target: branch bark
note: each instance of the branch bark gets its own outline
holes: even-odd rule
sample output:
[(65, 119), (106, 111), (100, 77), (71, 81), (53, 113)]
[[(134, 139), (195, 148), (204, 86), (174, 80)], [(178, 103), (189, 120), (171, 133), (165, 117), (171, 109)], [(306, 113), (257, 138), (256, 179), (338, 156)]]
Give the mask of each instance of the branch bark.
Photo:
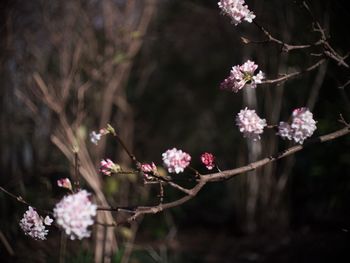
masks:
[(350, 133), (350, 127), (348, 125), (344, 128), (328, 134), (311, 139), (307, 141), (302, 145), (297, 145), (289, 148), (284, 151), (249, 164), (241, 167), (216, 173), (206, 174), (208, 175), (202, 175), (198, 180), (197, 185), (187, 191), (187, 195), (177, 200), (166, 203), (161, 203), (157, 205), (153, 206), (142, 206), (136, 207), (133, 211), (133, 215), (128, 218), (125, 222), (120, 222), (117, 224), (125, 223), (129, 223), (135, 220), (139, 217), (146, 214), (155, 214), (167, 209), (179, 206), (187, 202), (195, 197), (204, 186), (208, 183), (221, 181), (230, 179), (240, 174), (255, 170), (268, 164), (291, 155), (302, 150), (307, 147), (319, 143), (327, 142), (346, 135)]

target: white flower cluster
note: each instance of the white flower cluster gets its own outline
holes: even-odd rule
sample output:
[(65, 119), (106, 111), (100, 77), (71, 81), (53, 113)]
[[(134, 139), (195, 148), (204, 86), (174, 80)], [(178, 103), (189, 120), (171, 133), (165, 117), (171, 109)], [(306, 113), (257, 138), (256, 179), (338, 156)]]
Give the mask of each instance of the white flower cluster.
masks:
[(252, 88), (256, 88), (258, 83), (259, 84), (260, 84), (264, 78), (264, 73), (261, 71), (258, 72), (258, 74), (254, 75), (255, 70), (258, 68), (258, 65), (254, 63), (254, 61), (247, 60), (243, 65), (239, 65), (233, 66), (229, 76), (220, 84), (221, 89), (237, 92), (244, 87)]
[(240, 132), (242, 132), (244, 137), (253, 139), (255, 141), (260, 139), (260, 134), (262, 134), (264, 128), (267, 124), (265, 119), (261, 119), (255, 112), (255, 110), (250, 110), (246, 107), (245, 109), (240, 111), (237, 116), (236, 119), (236, 123), (239, 128)]
[(28, 209), (24, 214), (23, 217), (20, 222), (20, 226), (26, 235), (27, 235), (37, 240), (46, 240), (46, 237), (49, 231), (45, 228), (45, 224), (46, 225), (50, 226), (53, 221), (49, 216), (46, 216), (44, 220), (30, 205)]
[(230, 17), (234, 25), (237, 25), (243, 21), (248, 21), (250, 24), (255, 17), (254, 13), (249, 10), (247, 5), (245, 5), (245, 1), (243, 0), (220, 0), (218, 3), (219, 8), (222, 10), (222, 13)]
[(279, 129), (278, 133), (282, 138), (286, 138), (289, 140), (293, 140), (297, 143), (302, 144), (306, 138), (311, 137), (316, 129), (316, 122), (313, 118), (313, 114), (306, 107), (302, 107), (294, 110), (292, 114), (292, 119), (291, 124), (284, 122), (280, 122), (278, 129)]
[(90, 232), (87, 228), (94, 224), (93, 218), (96, 214), (97, 206), (91, 203), (90, 198), (89, 200), (90, 194), (86, 190), (82, 190), (74, 194), (66, 196), (58, 203), (56, 205), (53, 211), (56, 219), (57, 224), (63, 228), (71, 240), (77, 239), (81, 240), (83, 238), (90, 236)]
[[(95, 131), (93, 131), (90, 133), (90, 140), (93, 144), (98, 145), (98, 143), (101, 139), (101, 137), (111, 132), (109, 131), (111, 130), (105, 129), (107, 128), (102, 128), (102, 130), (101, 128), (97, 134)], [(111, 126), (109, 127), (113, 129)]]
[(184, 170), (189, 164), (191, 160), (191, 156), (185, 152), (181, 151), (183, 150), (178, 150), (175, 148), (168, 150), (162, 154), (162, 158), (164, 163), (164, 165), (168, 170), (169, 173), (177, 173), (177, 174), (184, 171)]

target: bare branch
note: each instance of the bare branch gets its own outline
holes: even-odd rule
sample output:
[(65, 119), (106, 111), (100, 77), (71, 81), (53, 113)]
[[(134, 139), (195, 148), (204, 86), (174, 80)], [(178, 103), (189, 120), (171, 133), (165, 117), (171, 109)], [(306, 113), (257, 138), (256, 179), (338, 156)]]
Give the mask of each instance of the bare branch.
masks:
[(264, 27), (260, 25), (254, 20), (254, 24), (262, 31), (267, 38), (267, 40), (259, 41), (255, 41), (245, 38), (246, 37), (241, 37), (242, 42), (246, 44), (252, 43), (253, 44), (262, 44), (272, 42), (277, 44), (281, 46), (283, 52), (289, 52), (295, 50), (305, 49), (321, 45), (323, 43), (321, 40), (314, 42), (316, 43), (308, 44), (302, 44), (298, 45), (288, 44), (272, 36)]
[(276, 79), (265, 80), (260, 84), (272, 84), (282, 82), (287, 80), (298, 76), (302, 74), (303, 73), (311, 71), (317, 68), (321, 65), (327, 60), (324, 59), (322, 59), (320, 60), (311, 66), (307, 68), (300, 71), (295, 72), (287, 74), (286, 74), (283, 76)]

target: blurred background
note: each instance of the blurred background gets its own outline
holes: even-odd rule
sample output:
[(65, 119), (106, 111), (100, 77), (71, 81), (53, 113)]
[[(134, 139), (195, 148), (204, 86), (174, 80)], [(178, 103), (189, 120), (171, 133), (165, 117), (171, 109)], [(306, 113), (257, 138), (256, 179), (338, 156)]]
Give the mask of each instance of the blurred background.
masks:
[[(280, 74), (300, 71), (317, 62), (320, 49), (315, 48), (285, 52), (275, 43), (243, 44), (241, 36), (259, 42), (266, 38), (254, 24), (243, 23), (236, 27), (230, 23), (230, 19), (220, 14), (216, 1), (202, 0), (53, 0), (9, 1), (0, 2), (0, 119), (0, 186), (22, 197), (36, 207), (50, 210), (66, 192), (56, 186), (56, 180), (63, 177), (71, 177), (74, 171), (73, 147), (78, 146), (82, 187), (94, 193), (99, 205), (125, 206), (157, 204), (158, 185), (145, 185), (138, 176), (104, 177), (98, 174), (98, 161), (107, 157), (125, 167), (131, 167), (131, 162), (116, 141), (105, 137), (97, 147), (89, 142), (88, 133), (111, 123), (140, 161), (161, 164), (161, 153), (174, 146), (191, 154), (193, 166), (203, 173), (207, 172), (200, 162), (199, 155), (206, 151), (215, 153), (220, 170), (235, 168), (276, 153), (293, 145), (276, 137), (273, 130), (266, 131), (259, 142), (250, 142), (242, 137), (234, 123), (235, 115), (244, 107), (252, 108), (270, 124), (286, 121), (294, 108), (308, 106), (317, 121), (315, 136), (329, 133), (343, 127), (338, 121), (340, 114), (350, 121), (349, 87), (339, 88), (349, 80), (349, 70), (330, 61), (313, 71), (278, 85), (265, 85), (235, 94), (219, 90), (219, 83), (227, 77), (232, 66), (244, 63), (248, 59), (254, 60), (271, 80)], [(228, 181), (207, 185), (191, 202), (155, 215), (149, 215), (129, 226), (111, 227), (95, 226), (92, 238), (81, 241), (66, 240), (57, 228), (51, 230), (47, 241), (34, 241), (23, 234), (18, 224), (27, 207), (0, 191), (0, 262), (289, 262), (334, 262), (336, 257), (349, 261), (350, 237), (350, 136), (323, 144), (316, 145), (294, 155)], [(277, 38), (291, 44), (304, 44), (316, 42), (321, 35), (313, 30), (313, 20), (298, 1), (251, 1), (246, 2), (257, 17), (256, 21)], [(315, 17), (326, 30), (331, 44), (342, 56), (350, 52), (349, 21), (350, 10), (344, 0), (330, 1), (307, 1)], [(122, 219), (125, 214), (99, 213), (99, 220), (105, 222)], [(178, 199), (182, 194), (165, 187), (165, 201)]]

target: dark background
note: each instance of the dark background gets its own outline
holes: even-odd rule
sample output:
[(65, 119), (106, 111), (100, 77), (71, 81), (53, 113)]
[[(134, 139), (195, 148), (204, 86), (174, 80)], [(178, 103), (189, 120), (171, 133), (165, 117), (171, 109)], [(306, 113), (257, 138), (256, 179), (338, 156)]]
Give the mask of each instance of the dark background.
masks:
[[(82, 83), (89, 82), (91, 86), (85, 93), (84, 116), (75, 129), (85, 140), (97, 171), (99, 158), (109, 157), (127, 167), (131, 165), (118, 145), (110, 140), (100, 149), (88, 143), (87, 133), (100, 127), (106, 95), (113, 98), (107, 120), (121, 132), (122, 137), (141, 161), (161, 163), (161, 153), (173, 146), (192, 154), (192, 166), (205, 173), (198, 157), (205, 151), (214, 153), (221, 170), (235, 168), (278, 152), (293, 145), (276, 137), (273, 130), (265, 131), (261, 141), (254, 144), (244, 139), (234, 124), (234, 116), (245, 106), (253, 108), (272, 125), (287, 120), (295, 107), (309, 106), (317, 122), (316, 137), (340, 129), (339, 114), (350, 121), (349, 87), (340, 88), (349, 78), (349, 70), (330, 60), (322, 67), (279, 85), (261, 85), (255, 90), (241, 91), (235, 94), (219, 90), (219, 84), (228, 74), (233, 65), (242, 64), (248, 59), (253, 59), (271, 80), (280, 74), (305, 69), (318, 60), (319, 47), (285, 53), (276, 43), (243, 44), (241, 36), (258, 41), (265, 40), (265, 36), (254, 24), (244, 23), (234, 27), (227, 16), (221, 16), (216, 1), (153, 1), (155, 10), (144, 34), (132, 29), (134, 24), (140, 23), (147, 1), (136, 1), (128, 14), (125, 1), (34, 1), (2, 1), (0, 5), (0, 98), (1, 102), (0, 159), (0, 185), (10, 191), (21, 196), (36, 207), (50, 209), (65, 192), (57, 188), (56, 179), (71, 176), (72, 166), (53, 143), (51, 135), (60, 130), (59, 118), (38, 94), (32, 74), (38, 72), (54, 94), (60, 94), (68, 75), (75, 48), (81, 40), (81, 52), (65, 107), (69, 122), (74, 124), (77, 114), (77, 95)], [(112, 260), (120, 263), (129, 241), (135, 245), (128, 262), (349, 262), (350, 198), (350, 137), (346, 136), (327, 143), (315, 145), (287, 158), (251, 173), (241, 175), (228, 181), (208, 185), (190, 202), (160, 214), (147, 216), (135, 227), (126, 226), (116, 230), (119, 248)], [(46, 242), (33, 241), (24, 235), (18, 225), (26, 207), (0, 191), (0, 254), (1, 262), (59, 262), (60, 234), (57, 228), (52, 230)], [(313, 20), (303, 7), (301, 1), (246, 1), (257, 17), (256, 21), (277, 38), (292, 44), (313, 43), (319, 39), (319, 33), (313, 31)], [(307, 1), (315, 17), (326, 30), (330, 43), (339, 54), (346, 55), (350, 50), (349, 21), (350, 10), (344, 1)], [(157, 187), (145, 186), (138, 178), (100, 178), (108, 201), (115, 205), (142, 205), (157, 202)], [(92, 239), (79, 242), (67, 242), (66, 262), (92, 262), (94, 243)], [(169, 201), (181, 196), (175, 190), (166, 188), (165, 199)], [(107, 2), (120, 11), (110, 13), (102, 7)], [(108, 93), (107, 86), (117, 82), (114, 93)], [(140, 45), (133, 52), (127, 49), (136, 42)], [(83, 186), (91, 190), (91, 186), (83, 181)]]

